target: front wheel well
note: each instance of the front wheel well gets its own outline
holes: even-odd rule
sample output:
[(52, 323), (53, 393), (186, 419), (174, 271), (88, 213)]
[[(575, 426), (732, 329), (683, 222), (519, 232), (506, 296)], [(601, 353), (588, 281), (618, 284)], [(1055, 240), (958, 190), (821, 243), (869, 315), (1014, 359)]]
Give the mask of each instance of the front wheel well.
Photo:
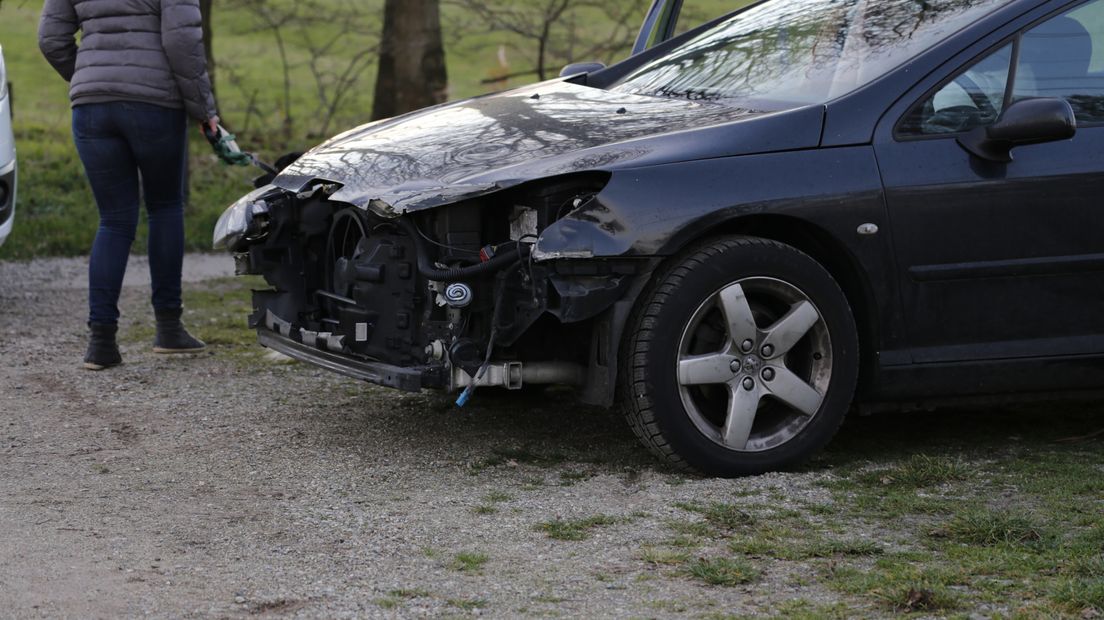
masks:
[(871, 353), (878, 351), (879, 336), (876, 307), (866, 274), (851, 252), (828, 232), (804, 220), (780, 215), (758, 215), (727, 221), (703, 232), (679, 249), (674, 255), (705, 239), (730, 235), (754, 236), (779, 242), (793, 247), (808, 255), (822, 265), (832, 276), (843, 291), (851, 307), (859, 332), (860, 357), (861, 363), (859, 394), (875, 370), (875, 358)]

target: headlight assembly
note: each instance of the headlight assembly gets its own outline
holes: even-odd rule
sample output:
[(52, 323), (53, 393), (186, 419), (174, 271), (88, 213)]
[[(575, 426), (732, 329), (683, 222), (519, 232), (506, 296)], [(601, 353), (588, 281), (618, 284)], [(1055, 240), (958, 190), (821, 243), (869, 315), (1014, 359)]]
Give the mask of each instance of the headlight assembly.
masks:
[(267, 231), (269, 207), (263, 197), (273, 189), (269, 186), (254, 191), (240, 199), (224, 212), (215, 226), (213, 237), (213, 245), (215, 249), (226, 249), (233, 252), (243, 249), (242, 242), (257, 241), (264, 238)]

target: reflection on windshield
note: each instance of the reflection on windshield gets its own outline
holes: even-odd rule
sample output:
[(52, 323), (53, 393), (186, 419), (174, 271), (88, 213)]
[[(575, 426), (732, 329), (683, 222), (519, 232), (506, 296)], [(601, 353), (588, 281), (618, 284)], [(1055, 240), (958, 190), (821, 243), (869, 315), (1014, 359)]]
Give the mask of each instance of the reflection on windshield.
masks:
[(623, 79), (613, 90), (644, 95), (704, 100), (739, 100), (760, 107), (777, 109), (828, 101), (858, 89), (1010, 0), (771, 0), (732, 17)]

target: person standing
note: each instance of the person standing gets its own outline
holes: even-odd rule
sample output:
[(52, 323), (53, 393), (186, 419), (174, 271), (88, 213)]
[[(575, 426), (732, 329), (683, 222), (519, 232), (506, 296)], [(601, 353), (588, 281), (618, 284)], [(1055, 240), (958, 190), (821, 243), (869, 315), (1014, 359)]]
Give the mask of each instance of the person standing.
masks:
[[(92, 248), (89, 269), (89, 344), (83, 365), (90, 370), (101, 370), (123, 362), (116, 341), (119, 315), (118, 302), (129, 253), (137, 229), (140, 196), (144, 196), (149, 226), (149, 262), (156, 327), (154, 351), (161, 354), (203, 351), (205, 344), (191, 336), (182, 325), (181, 278), (184, 247), (183, 202), (185, 177), (187, 116), (213, 129), (219, 123), (206, 64), (198, 0), (46, 0), (39, 25), (39, 46), (46, 59), (70, 85), (73, 137), (101, 218)], [(81, 31), (79, 47), (75, 37)]]

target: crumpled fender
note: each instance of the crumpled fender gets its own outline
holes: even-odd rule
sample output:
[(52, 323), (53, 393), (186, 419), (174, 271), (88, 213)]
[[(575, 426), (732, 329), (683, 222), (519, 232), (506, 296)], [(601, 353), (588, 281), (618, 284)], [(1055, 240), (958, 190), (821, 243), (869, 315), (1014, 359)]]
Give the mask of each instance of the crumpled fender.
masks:
[(850, 222), (840, 222), (840, 204), (880, 204), (881, 187), (877, 166), (869, 146), (822, 150), (816, 149), (692, 161), (614, 171), (604, 189), (592, 199), (542, 231), (531, 257), (537, 262), (563, 258), (667, 256), (712, 227), (740, 217), (759, 214), (781, 215), (818, 223), (827, 229), (843, 224), (839, 234), (846, 237)]

